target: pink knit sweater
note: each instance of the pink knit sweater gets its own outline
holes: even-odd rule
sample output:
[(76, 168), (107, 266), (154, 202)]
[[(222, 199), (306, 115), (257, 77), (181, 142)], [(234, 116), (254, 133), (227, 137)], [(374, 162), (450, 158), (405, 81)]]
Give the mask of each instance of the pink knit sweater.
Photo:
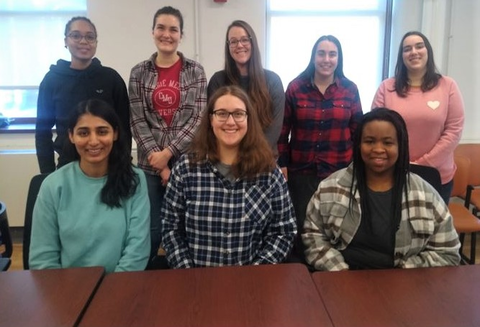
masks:
[(456, 169), (454, 161), (454, 150), (460, 140), (464, 122), (464, 105), (462, 96), (458, 87), (454, 80), (444, 75), (435, 88), (423, 93), (420, 88), (412, 88), (408, 93), (406, 98), (400, 98), (394, 90), (394, 78), (385, 79), (379, 87), (373, 101), (372, 108), (379, 107), (385, 107), (396, 111), (401, 114), (405, 121), (408, 129), (409, 139), (410, 161), (414, 163), (435, 167), (439, 170), (443, 184), (447, 183), (452, 180)]

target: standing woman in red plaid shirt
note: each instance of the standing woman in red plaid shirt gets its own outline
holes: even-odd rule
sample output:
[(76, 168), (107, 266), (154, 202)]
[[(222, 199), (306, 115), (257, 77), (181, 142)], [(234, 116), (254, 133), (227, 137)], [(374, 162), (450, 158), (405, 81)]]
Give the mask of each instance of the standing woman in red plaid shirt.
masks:
[[(289, 83), (286, 93), (284, 120), (278, 144), (279, 156), (279, 164), (287, 180), (297, 219), (297, 227), (300, 235), (303, 228), (307, 205), (311, 197), (318, 187), (319, 182), (334, 172), (347, 166), (352, 158), (352, 136), (363, 114), (358, 90), (356, 85), (345, 77), (343, 71), (343, 55), (341, 45), (338, 39), (330, 34), (319, 38), (313, 46), (310, 61), (307, 67), (299, 76)], [(303, 246), (299, 236), (295, 242), (291, 260), (296, 261), (304, 261)]]

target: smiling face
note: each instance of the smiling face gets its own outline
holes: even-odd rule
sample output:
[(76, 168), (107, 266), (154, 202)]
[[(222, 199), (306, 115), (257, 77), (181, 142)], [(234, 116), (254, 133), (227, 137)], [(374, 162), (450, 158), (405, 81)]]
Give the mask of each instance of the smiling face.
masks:
[(333, 81), (335, 70), (338, 64), (338, 48), (334, 43), (327, 40), (323, 40), (318, 44), (315, 56), (315, 74), (317, 78), (324, 79), (332, 79)]
[(396, 130), (393, 124), (386, 121), (374, 120), (365, 124), (362, 132), (360, 148), (361, 156), (365, 164), (365, 168), (367, 179), (370, 177), (379, 177), (392, 178), (394, 173), (395, 165), (398, 159), (398, 143)]
[[(72, 62), (79, 61), (83, 62), (91, 60), (95, 55), (97, 47), (96, 33), (94, 27), (88, 22), (84, 20), (77, 20), (72, 23), (65, 39), (64, 38), (65, 45), (69, 50), (71, 54), (71, 58)], [(75, 42), (73, 37), (79, 34), (82, 38)], [(95, 41), (92, 42), (88, 42), (87, 39), (89, 37), (95, 36)]]
[(152, 33), (153, 39), (159, 53), (170, 55), (176, 53), (180, 42), (182, 37), (181, 29), (179, 20), (176, 16), (167, 14), (161, 14), (156, 18), (154, 27)]
[(250, 38), (247, 32), (244, 28), (236, 26), (232, 26), (228, 32), (229, 52), (231, 56), (235, 62), (240, 71), (246, 71), (246, 67), (251, 57), (251, 43)]
[(409, 73), (425, 73), (428, 59), (428, 52), (424, 41), (422, 37), (418, 35), (410, 35), (404, 39), (402, 47), (402, 55), (403, 61)]
[[(238, 149), (240, 143), (246, 134), (248, 129), (248, 115), (242, 122), (235, 121), (233, 115), (229, 115), (226, 121), (222, 122), (220, 120), (214, 113), (210, 119), (213, 132), (217, 140), (217, 144), (220, 151), (223, 149)], [(218, 98), (214, 106), (213, 112), (220, 110), (230, 113), (241, 111), (245, 112), (247, 111), (245, 103), (237, 97), (230, 94), (226, 94)]]
[(90, 114), (83, 114), (78, 120), (73, 130), (69, 132), (69, 139), (74, 145), (80, 157), (80, 166), (83, 172), (89, 176), (96, 177), (102, 176), (106, 174), (108, 170), (108, 159), (113, 147), (113, 142), (118, 139), (118, 134), (108, 122), (101, 118)]

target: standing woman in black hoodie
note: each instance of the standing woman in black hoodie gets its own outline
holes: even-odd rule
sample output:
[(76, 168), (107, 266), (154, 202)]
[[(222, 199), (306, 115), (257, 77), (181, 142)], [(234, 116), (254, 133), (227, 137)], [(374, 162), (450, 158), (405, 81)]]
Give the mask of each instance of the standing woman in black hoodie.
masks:
[[(87, 17), (73, 17), (65, 26), (65, 47), (71, 52), (71, 61), (58, 60), (56, 65), (51, 65), (50, 70), (45, 76), (39, 87), (39, 93), (37, 107), (36, 138), (36, 151), (41, 173), (49, 173), (73, 160), (62, 151), (64, 142), (68, 141), (67, 120), (74, 107), (81, 101), (94, 98), (103, 100), (112, 105), (120, 119), (122, 127), (127, 136), (129, 148), (131, 151), (131, 134), (129, 124), (129, 104), (128, 95), (125, 83), (121, 76), (112, 68), (102, 66), (98, 59), (94, 58), (97, 47), (97, 31), (95, 26)], [(56, 140), (52, 141), (52, 127), (56, 126)], [(59, 153), (58, 165), (55, 165), (54, 152)]]

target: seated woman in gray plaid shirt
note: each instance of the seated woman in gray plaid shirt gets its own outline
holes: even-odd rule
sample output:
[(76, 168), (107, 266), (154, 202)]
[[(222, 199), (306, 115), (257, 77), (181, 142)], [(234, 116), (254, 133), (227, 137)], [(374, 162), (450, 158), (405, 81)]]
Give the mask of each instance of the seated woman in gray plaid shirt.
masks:
[(459, 251), (460, 244), (447, 206), (433, 187), (417, 175), (409, 172), (409, 159), (408, 136), (405, 122), (397, 112), (382, 107), (365, 114), (355, 133), (353, 148), (353, 163), (348, 167), (334, 173), (321, 182), (309, 203), (302, 237), (305, 247), (306, 261), (317, 270), (330, 270), (389, 268), (409, 268), (458, 265), (460, 260)]
[(225, 86), (217, 90), (212, 96), (204, 113), (201, 124), (188, 152), (180, 158), (172, 170), (168, 184), (162, 210), (164, 222), (162, 237), (169, 265), (173, 268), (183, 268), (209, 266), (240, 265), (278, 263), (283, 261), (291, 249), (296, 232), (295, 216), (285, 179), (276, 163), (273, 153), (264, 136), (257, 116), (245, 92), (237, 86)]

